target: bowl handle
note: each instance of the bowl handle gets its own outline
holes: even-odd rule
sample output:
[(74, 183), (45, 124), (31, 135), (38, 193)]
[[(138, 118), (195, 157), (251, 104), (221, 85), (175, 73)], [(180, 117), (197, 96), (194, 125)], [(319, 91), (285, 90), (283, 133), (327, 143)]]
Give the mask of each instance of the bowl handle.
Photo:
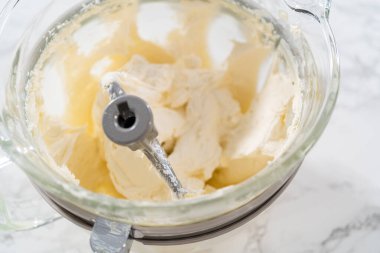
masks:
[(289, 7), (295, 11), (312, 15), (316, 18), (319, 23), (320, 19), (324, 19), (328, 20), (330, 12), (332, 0), (307, 0), (309, 1), (301, 0), (284, 0), (284, 1)]
[(0, 149), (0, 232), (7, 232), (27, 230), (33, 229), (52, 222), (56, 220), (60, 217), (43, 199), (34, 188), (25, 174), (13, 163), (4, 154)]

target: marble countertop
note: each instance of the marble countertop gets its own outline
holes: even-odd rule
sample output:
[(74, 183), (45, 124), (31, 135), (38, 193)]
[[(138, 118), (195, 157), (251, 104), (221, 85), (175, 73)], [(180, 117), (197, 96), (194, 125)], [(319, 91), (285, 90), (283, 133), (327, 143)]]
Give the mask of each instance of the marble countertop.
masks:
[[(253, 252), (276, 253), (380, 253), (380, 158), (380, 42), (380, 2), (376, 0), (335, 0), (332, 7), (331, 24), (335, 33), (341, 57), (341, 92), (333, 118), (319, 142), (307, 157), (294, 181), (281, 197), (265, 212), (254, 220), (253, 225), (258, 233), (251, 239)], [(32, 231), (7, 234), (0, 234), (0, 253), (46, 253), (50, 252), (77, 253), (90, 252), (88, 243), (89, 233), (62, 219), (52, 224)]]

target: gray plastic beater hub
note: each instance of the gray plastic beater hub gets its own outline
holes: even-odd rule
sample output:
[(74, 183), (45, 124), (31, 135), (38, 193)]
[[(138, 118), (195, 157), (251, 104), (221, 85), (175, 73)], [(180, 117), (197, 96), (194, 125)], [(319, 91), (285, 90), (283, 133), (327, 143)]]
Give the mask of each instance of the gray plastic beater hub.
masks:
[[(128, 146), (134, 151), (141, 148), (141, 142), (147, 139), (154, 139), (158, 134), (154, 127), (152, 110), (146, 102), (137, 96), (129, 95), (124, 95), (114, 99), (107, 107), (104, 113), (102, 122), (104, 131), (108, 138), (115, 143), (124, 146)], [(129, 114), (133, 114), (132, 126), (127, 127), (120, 125), (120, 117)]]

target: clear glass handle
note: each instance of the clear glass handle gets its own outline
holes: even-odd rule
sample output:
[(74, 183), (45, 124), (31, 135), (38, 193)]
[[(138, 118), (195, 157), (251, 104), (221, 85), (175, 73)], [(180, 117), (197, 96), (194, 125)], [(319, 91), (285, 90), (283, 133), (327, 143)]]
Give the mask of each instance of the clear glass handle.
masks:
[(54, 221), (60, 217), (43, 199), (34, 188), (33, 186), (25, 174), (3, 154), (0, 149), (0, 232), (6, 232), (32, 229)]
[(329, 19), (329, 16), (331, 5), (331, 1), (333, 0), (285, 0), (285, 3), (291, 8), (296, 11), (309, 14), (313, 16), (318, 20), (321, 18)]

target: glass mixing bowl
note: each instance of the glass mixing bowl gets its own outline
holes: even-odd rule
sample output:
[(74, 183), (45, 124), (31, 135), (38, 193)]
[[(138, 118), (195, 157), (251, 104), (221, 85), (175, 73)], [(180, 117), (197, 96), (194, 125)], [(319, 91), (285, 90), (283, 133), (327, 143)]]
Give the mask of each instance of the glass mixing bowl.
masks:
[[(134, 201), (118, 199), (90, 192), (75, 184), (68, 182), (51, 169), (50, 159), (40, 150), (28, 128), (25, 106), (27, 81), (29, 73), (44, 46), (48, 41), (49, 33), (54, 33), (55, 25), (64, 21), (68, 14), (76, 10), (85, 9), (92, 5), (99, 4), (104, 1), (56, 0), (27, 1), (23, 0), (9, 0), (0, 15), (0, 51), (2, 55), (0, 68), (2, 72), (0, 83), (0, 145), (6, 156), (0, 160), (1, 171), (0, 178), (2, 186), (10, 179), (4, 171), (11, 169), (9, 160), (23, 170), (35, 186), (46, 195), (72, 210), (78, 208), (87, 213), (114, 221), (146, 227), (176, 227), (188, 224), (197, 224), (229, 213), (242, 207), (253, 200), (258, 199), (275, 185), (283, 186), (296, 171), (303, 159), (321, 135), (329, 120), (337, 98), (339, 83), (339, 62), (334, 38), (328, 22), (330, 4), (330, 0), (311, 0), (307, 1), (293, 0), (246, 0), (232, 1), (244, 7), (247, 11), (264, 10), (266, 20), (274, 24), (277, 32), (291, 46), (290, 51), (297, 67), (297, 74), (307, 88), (304, 94), (305, 101), (300, 132), (292, 144), (278, 159), (257, 175), (236, 186), (219, 190), (211, 194), (193, 199), (159, 203), (150, 201)], [(40, 225), (56, 217), (44, 214), (35, 223), (17, 223), (18, 216), (11, 219), (0, 219), (0, 229), (6, 230), (25, 229)], [(6, 206), (5, 197), (7, 193), (2, 192), (0, 196), (0, 214), (5, 217), (5, 210), (16, 213), (21, 211), (15, 206)], [(18, 202), (31, 202), (20, 194)], [(32, 211), (34, 206), (27, 205)]]

